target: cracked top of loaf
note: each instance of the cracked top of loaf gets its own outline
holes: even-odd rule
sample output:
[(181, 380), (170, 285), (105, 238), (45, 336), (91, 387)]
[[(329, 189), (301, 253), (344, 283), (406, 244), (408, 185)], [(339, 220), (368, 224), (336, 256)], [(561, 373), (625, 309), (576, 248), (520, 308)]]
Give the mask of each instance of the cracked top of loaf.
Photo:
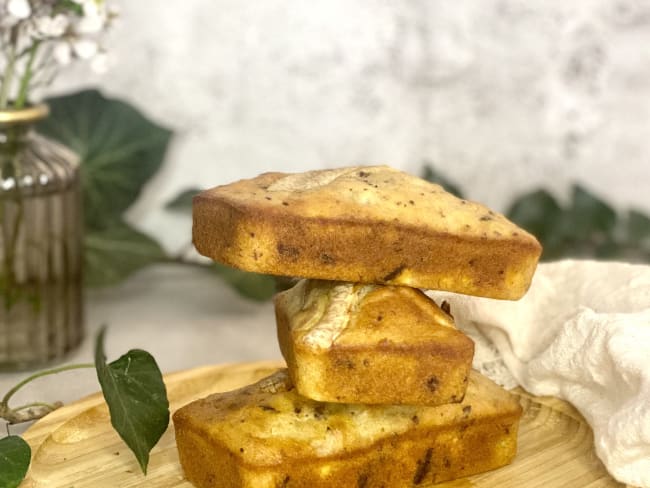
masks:
[(344, 403), (435, 405), (461, 401), (465, 394), (474, 351), (473, 341), (455, 327), (449, 307), (444, 304), (440, 307), (421, 290), (404, 286), (372, 285), (320, 280), (301, 280), (292, 288), (275, 295), (274, 300), (279, 345), (288, 367), (293, 383), (300, 395), (317, 400)]
[(224, 264), (248, 271), (278, 275), (377, 284), (395, 284), (427, 289), (435, 289), (502, 299), (518, 299), (525, 293), (530, 284), (542, 247), (535, 238), (499, 214), (478, 203), (457, 198), (437, 185), (386, 166), (340, 168), (295, 174), (269, 173), (205, 191), (196, 196), (193, 203), (193, 242), (200, 253)]
[[(329, 350), (333, 345), (357, 347), (362, 344), (374, 344), (388, 342), (399, 344), (403, 350), (407, 345), (417, 346), (429, 340), (442, 346), (452, 336), (465, 336), (455, 328), (452, 316), (439, 308), (434, 301), (419, 290), (408, 287), (399, 287), (316, 280), (301, 280), (293, 287), (275, 296), (275, 306), (289, 319), (289, 329), (293, 334), (295, 342), (315, 350)], [(464, 338), (463, 343), (471, 344), (470, 339)]]

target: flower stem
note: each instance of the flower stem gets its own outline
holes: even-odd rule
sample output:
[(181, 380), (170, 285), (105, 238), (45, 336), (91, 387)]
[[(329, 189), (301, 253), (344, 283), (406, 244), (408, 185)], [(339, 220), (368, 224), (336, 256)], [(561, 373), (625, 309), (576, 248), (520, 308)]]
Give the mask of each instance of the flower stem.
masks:
[(52, 411), (57, 409), (58, 405), (45, 402), (34, 402), (27, 404), (17, 407), (12, 408), (13, 412), (18, 412), (23, 410), (32, 408), (37, 407), (42, 407)]
[(30, 83), (33, 75), (33, 66), (40, 41), (35, 41), (29, 49), (29, 55), (24, 73), (20, 81), (19, 92), (14, 104), (15, 109), (19, 109), (23, 108), (27, 100)]
[(6, 406), (11, 398), (17, 391), (28, 383), (36, 379), (41, 377), (60, 373), (66, 371), (77, 369), (95, 368), (94, 363), (84, 363), (82, 364), (73, 364), (38, 372), (24, 379), (8, 391), (0, 402), (0, 405)]
[[(21, 179), (19, 157), (18, 159), (20, 132), (16, 129), (10, 129), (7, 134), (6, 151), (7, 155), (11, 160), (10, 164), (13, 164), (14, 180), (16, 182), (14, 203), (16, 208), (13, 226), (3, 227), (3, 232), (11, 232), (8, 236), (4, 236), (4, 239), (7, 244), (4, 255), (4, 267), (6, 275), (4, 282), (7, 291), (4, 302), (6, 312), (10, 310), (16, 297), (15, 293), (18, 291), (15, 265), (14, 261), (19, 239), (19, 234), (23, 231), (22, 226), (24, 211), (24, 204), (21, 187), (18, 183)], [(9, 200), (3, 197), (2, 202), (2, 207), (3, 219), (5, 212), (5, 202)], [(13, 232), (9, 231), (10, 228), (13, 228)], [(10, 293), (14, 289), (14, 294)]]
[(6, 67), (5, 68), (5, 73), (1, 84), (0, 85), (0, 110), (7, 108), (10, 91), (10, 86), (13, 80), (16, 61), (16, 49), (18, 30), (17, 25), (11, 29)]

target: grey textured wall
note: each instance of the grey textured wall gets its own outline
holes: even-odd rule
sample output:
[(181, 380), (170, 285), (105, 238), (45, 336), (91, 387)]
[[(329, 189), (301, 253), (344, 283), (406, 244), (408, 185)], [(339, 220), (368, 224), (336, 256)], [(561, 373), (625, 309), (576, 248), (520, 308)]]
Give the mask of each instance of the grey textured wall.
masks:
[[(426, 160), (461, 184), (468, 195), (502, 211), (514, 195), (542, 185), (563, 197), (572, 181), (580, 181), (622, 209), (632, 206), (650, 211), (650, 0), (573, 0), (429, 1), (331, 0), (327, 1), (269, 0), (248, 3), (235, 0), (187, 0), (171, 3), (151, 0), (119, 1), (123, 15), (109, 42), (116, 65), (99, 82), (109, 94), (123, 96), (178, 133), (164, 171), (131, 214), (133, 219), (171, 245), (184, 240), (175, 220), (160, 209), (162, 203), (186, 186), (210, 186), (269, 170), (300, 170), (350, 164), (388, 163), (417, 174)], [(59, 81), (57, 91), (81, 85), (76, 72)]]

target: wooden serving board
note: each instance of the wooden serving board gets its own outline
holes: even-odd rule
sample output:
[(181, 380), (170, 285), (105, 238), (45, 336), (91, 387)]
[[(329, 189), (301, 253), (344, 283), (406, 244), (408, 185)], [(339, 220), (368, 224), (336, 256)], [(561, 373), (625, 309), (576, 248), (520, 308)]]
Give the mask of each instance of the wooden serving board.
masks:
[[(143, 476), (134, 457), (111, 427), (108, 410), (102, 396), (98, 393), (55, 411), (33, 425), (24, 435), (32, 448), (32, 463), (28, 475), (20, 488), (120, 488), (141, 487), (164, 488), (192, 488), (191, 484), (184, 479), (177, 455), (173, 427), (169, 428), (152, 452), (147, 477)], [(602, 488), (623, 486), (610, 477), (594, 453), (592, 432), (580, 415), (568, 404), (554, 398), (535, 398), (517, 389), (524, 411), (520, 427), (518, 455), (512, 465), (500, 469), (460, 480), (434, 485), (438, 488), (459, 487), (525, 487), (529, 488), (576, 487)], [(252, 363), (210, 366), (164, 376), (172, 412), (188, 402), (214, 392), (231, 390), (256, 381), (284, 364), (277, 362), (258, 362)]]

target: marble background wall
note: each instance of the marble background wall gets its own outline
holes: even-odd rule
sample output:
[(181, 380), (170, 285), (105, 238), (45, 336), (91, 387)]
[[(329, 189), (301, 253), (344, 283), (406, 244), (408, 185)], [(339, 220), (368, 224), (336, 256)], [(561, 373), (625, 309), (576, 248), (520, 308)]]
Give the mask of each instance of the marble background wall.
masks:
[(189, 223), (162, 210), (163, 203), (188, 186), (208, 187), (269, 170), (302, 170), (352, 164), (388, 163), (418, 175), (425, 160), (460, 184), (468, 196), (503, 211), (514, 195), (542, 186), (564, 199), (572, 182), (579, 181), (621, 209), (635, 207), (650, 213), (650, 0), (488, 0), (484, 1), (274, 0), (243, 2), (236, 0), (188, 0), (162, 3), (156, 0), (113, 0), (121, 8), (121, 18), (107, 42), (113, 57), (113, 68), (100, 79), (78, 70), (57, 81), (55, 93), (97, 83), (107, 94), (125, 98), (176, 133), (165, 167), (129, 214), (132, 221), (173, 247), (188, 238)]

